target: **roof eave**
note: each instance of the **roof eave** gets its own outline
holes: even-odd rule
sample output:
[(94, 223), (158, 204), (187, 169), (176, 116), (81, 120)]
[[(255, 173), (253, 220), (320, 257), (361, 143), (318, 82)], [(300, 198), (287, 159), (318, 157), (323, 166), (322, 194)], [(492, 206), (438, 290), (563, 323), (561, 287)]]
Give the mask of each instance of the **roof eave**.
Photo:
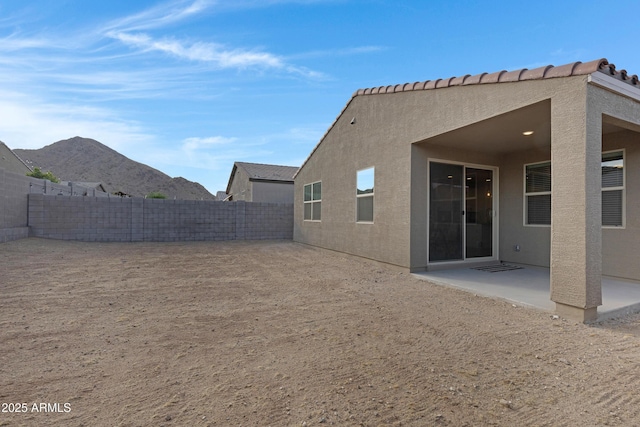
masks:
[(619, 79), (601, 72), (595, 72), (588, 75), (588, 82), (596, 86), (632, 99), (636, 101), (640, 102), (640, 87), (635, 87)]

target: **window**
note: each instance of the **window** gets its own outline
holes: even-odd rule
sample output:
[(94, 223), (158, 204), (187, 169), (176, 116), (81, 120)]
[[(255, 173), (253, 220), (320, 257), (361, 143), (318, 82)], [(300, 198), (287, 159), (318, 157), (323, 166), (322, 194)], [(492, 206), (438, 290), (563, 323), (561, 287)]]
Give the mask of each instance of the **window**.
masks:
[(551, 225), (551, 162), (545, 162), (543, 163), (525, 165), (525, 225)]
[[(601, 188), (602, 192), (602, 227), (624, 227), (624, 191), (625, 187), (624, 166), (624, 150), (617, 151), (607, 152), (602, 154), (601, 170), (602, 180)], [(525, 225), (551, 225), (551, 166), (550, 162), (525, 165)]]
[(305, 185), (304, 188), (304, 220), (313, 221), (321, 221), (321, 181)]
[(357, 208), (357, 222), (373, 222), (374, 196), (374, 168), (369, 168), (357, 172), (357, 192), (356, 196)]
[(601, 166), (602, 172), (602, 225), (609, 227), (623, 227), (623, 215), (624, 209), (623, 205), (624, 181), (624, 155), (623, 151), (615, 151), (603, 153)]

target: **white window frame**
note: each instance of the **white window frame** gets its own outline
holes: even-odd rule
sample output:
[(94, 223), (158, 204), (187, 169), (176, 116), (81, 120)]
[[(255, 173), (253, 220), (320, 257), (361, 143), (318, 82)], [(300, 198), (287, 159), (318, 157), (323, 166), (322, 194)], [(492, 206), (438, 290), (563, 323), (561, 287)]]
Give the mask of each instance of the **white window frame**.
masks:
[(603, 155), (611, 153), (615, 153), (619, 152), (622, 153), (623, 169), (623, 185), (616, 187), (602, 187), (601, 189), (603, 193), (606, 191), (622, 191), (621, 203), (622, 203), (621, 210), (622, 208), (622, 219), (621, 217), (622, 224), (618, 226), (608, 225), (602, 225), (603, 229), (626, 229), (626, 164), (626, 153), (624, 148), (622, 149), (618, 149), (606, 151), (601, 152)]
[[(363, 224), (374, 224), (375, 214), (375, 167), (371, 166), (356, 171), (356, 223)], [(357, 193), (358, 189), (358, 173), (361, 172), (369, 170), (373, 170), (373, 192), (369, 193), (359, 194)], [(359, 220), (358, 202), (360, 198), (368, 198), (369, 196), (372, 200), (372, 220), (370, 221)]]
[(549, 164), (551, 166), (551, 160), (544, 161), (524, 164), (523, 167), (523, 195), (524, 193), (523, 202), (523, 225), (526, 227), (550, 227), (552, 224), (528, 224), (528, 205), (527, 201), (529, 196), (536, 196), (547, 195), (551, 196), (552, 192), (551, 191), (537, 192), (527, 192), (527, 178), (526, 180), (528, 166)]
[[(314, 209), (313, 208), (316, 203), (320, 204), (320, 210), (321, 212), (322, 200), (322, 181), (317, 181), (310, 183), (303, 185), (303, 221), (310, 222), (321, 222), (322, 213), (320, 215), (320, 219), (314, 219), (313, 214)], [(320, 191), (320, 199), (314, 199), (313, 185), (318, 184), (319, 182), (321, 186)], [(304, 209), (308, 203), (310, 205), (311, 217), (310, 219), (305, 218), (305, 214)], [(305, 200), (305, 191), (306, 187), (311, 187), (311, 200)]]

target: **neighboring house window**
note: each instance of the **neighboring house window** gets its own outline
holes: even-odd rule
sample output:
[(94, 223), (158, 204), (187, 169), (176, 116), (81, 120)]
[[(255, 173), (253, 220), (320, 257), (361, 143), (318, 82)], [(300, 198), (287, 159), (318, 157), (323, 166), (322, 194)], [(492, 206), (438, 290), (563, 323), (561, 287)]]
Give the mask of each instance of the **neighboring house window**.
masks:
[(525, 165), (525, 225), (551, 225), (551, 162), (541, 163)]
[(321, 192), (321, 181), (310, 184), (306, 184), (304, 187), (304, 220), (313, 221), (321, 221), (321, 201), (322, 197)]
[(357, 172), (357, 192), (356, 196), (357, 208), (357, 222), (373, 222), (374, 200), (374, 168), (369, 168)]
[[(624, 191), (625, 187), (624, 170), (624, 150), (602, 153), (601, 173), (602, 177), (602, 227), (624, 227)], [(525, 165), (525, 225), (551, 225), (551, 162), (545, 162), (536, 164)]]
[(624, 224), (623, 220), (624, 204), (624, 186), (625, 182), (624, 175), (624, 151), (604, 152), (602, 158), (602, 225), (610, 227), (622, 227)]

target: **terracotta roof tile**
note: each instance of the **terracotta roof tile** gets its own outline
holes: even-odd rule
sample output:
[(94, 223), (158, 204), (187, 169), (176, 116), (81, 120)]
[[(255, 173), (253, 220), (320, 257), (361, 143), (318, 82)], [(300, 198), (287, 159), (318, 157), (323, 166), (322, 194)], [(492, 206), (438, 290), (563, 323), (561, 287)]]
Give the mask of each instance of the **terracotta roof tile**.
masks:
[(605, 58), (596, 60), (584, 63), (576, 63), (575, 67), (574, 67), (573, 71), (576, 75), (594, 73), (592, 72), (600, 71), (602, 67), (607, 65), (608, 63)]
[(414, 89), (412, 90), (423, 90), (428, 82), (428, 79), (427, 81), (423, 81), (414, 83)]
[[(640, 88), (640, 82), (637, 75), (629, 76), (625, 70), (616, 70), (615, 65), (608, 62), (604, 57), (586, 63), (576, 62), (555, 67), (551, 65), (544, 66), (530, 70), (524, 69), (509, 71), (501, 71), (489, 74), (483, 73), (471, 76), (452, 77), (447, 79), (428, 80), (422, 82), (408, 83), (391, 86), (383, 86), (376, 88), (359, 89), (353, 94), (352, 98), (343, 109), (317, 145), (321, 143), (342, 114), (348, 107), (353, 98), (357, 96), (389, 93), (409, 91), (428, 90), (458, 86), (465, 86), (469, 85), (502, 83), (585, 75), (602, 72), (636, 88)], [(301, 167), (305, 166), (306, 160)]]
[(407, 91), (428, 90), (458, 86), (512, 82), (584, 75), (601, 72), (633, 86), (640, 87), (640, 82), (637, 75), (629, 76), (625, 70), (616, 70), (615, 66), (603, 58), (584, 63), (578, 62), (557, 66), (548, 65), (533, 69), (524, 69), (509, 71), (504, 70), (492, 73), (483, 73), (472, 76), (468, 75), (443, 79), (429, 80), (422, 82), (409, 83), (385, 86), (374, 88), (360, 89), (354, 93), (354, 96), (374, 94), (394, 93)]
[(560, 66), (554, 67), (549, 68), (544, 77), (546, 78), (563, 77), (567, 77), (573, 75), (573, 71), (578, 63), (571, 63)]
[(451, 79), (450, 86), (457, 86), (462, 85), (464, 84), (466, 79), (470, 77), (470, 75), (469, 74), (462, 76), (453, 78)]
[(435, 89), (437, 87), (438, 83), (441, 79), (436, 79), (438, 80), (430, 80), (425, 82), (424, 89), (425, 90)]
[(447, 79), (441, 80), (439, 80), (436, 85), (436, 88), (448, 87), (451, 86), (451, 83), (454, 79), (454, 77), (452, 77)]
[(518, 70), (506, 72), (502, 75), (501, 81), (504, 82), (516, 82), (520, 80), (523, 73), (527, 71), (527, 69), (521, 69), (519, 70)]
[(484, 84), (491, 83), (498, 83), (503, 74), (507, 73), (506, 69), (501, 71), (488, 74), (486, 74), (481, 78), (480, 83)]
[(543, 79), (548, 70), (554, 66), (548, 65), (546, 66), (537, 68), (530, 70), (524, 70), (520, 77), (520, 81), (528, 80), (532, 80)]
[(466, 85), (468, 85), (479, 84), (481, 80), (487, 73), (483, 73), (472, 76), (471, 76), (466, 79), (465, 80), (463, 84)]

